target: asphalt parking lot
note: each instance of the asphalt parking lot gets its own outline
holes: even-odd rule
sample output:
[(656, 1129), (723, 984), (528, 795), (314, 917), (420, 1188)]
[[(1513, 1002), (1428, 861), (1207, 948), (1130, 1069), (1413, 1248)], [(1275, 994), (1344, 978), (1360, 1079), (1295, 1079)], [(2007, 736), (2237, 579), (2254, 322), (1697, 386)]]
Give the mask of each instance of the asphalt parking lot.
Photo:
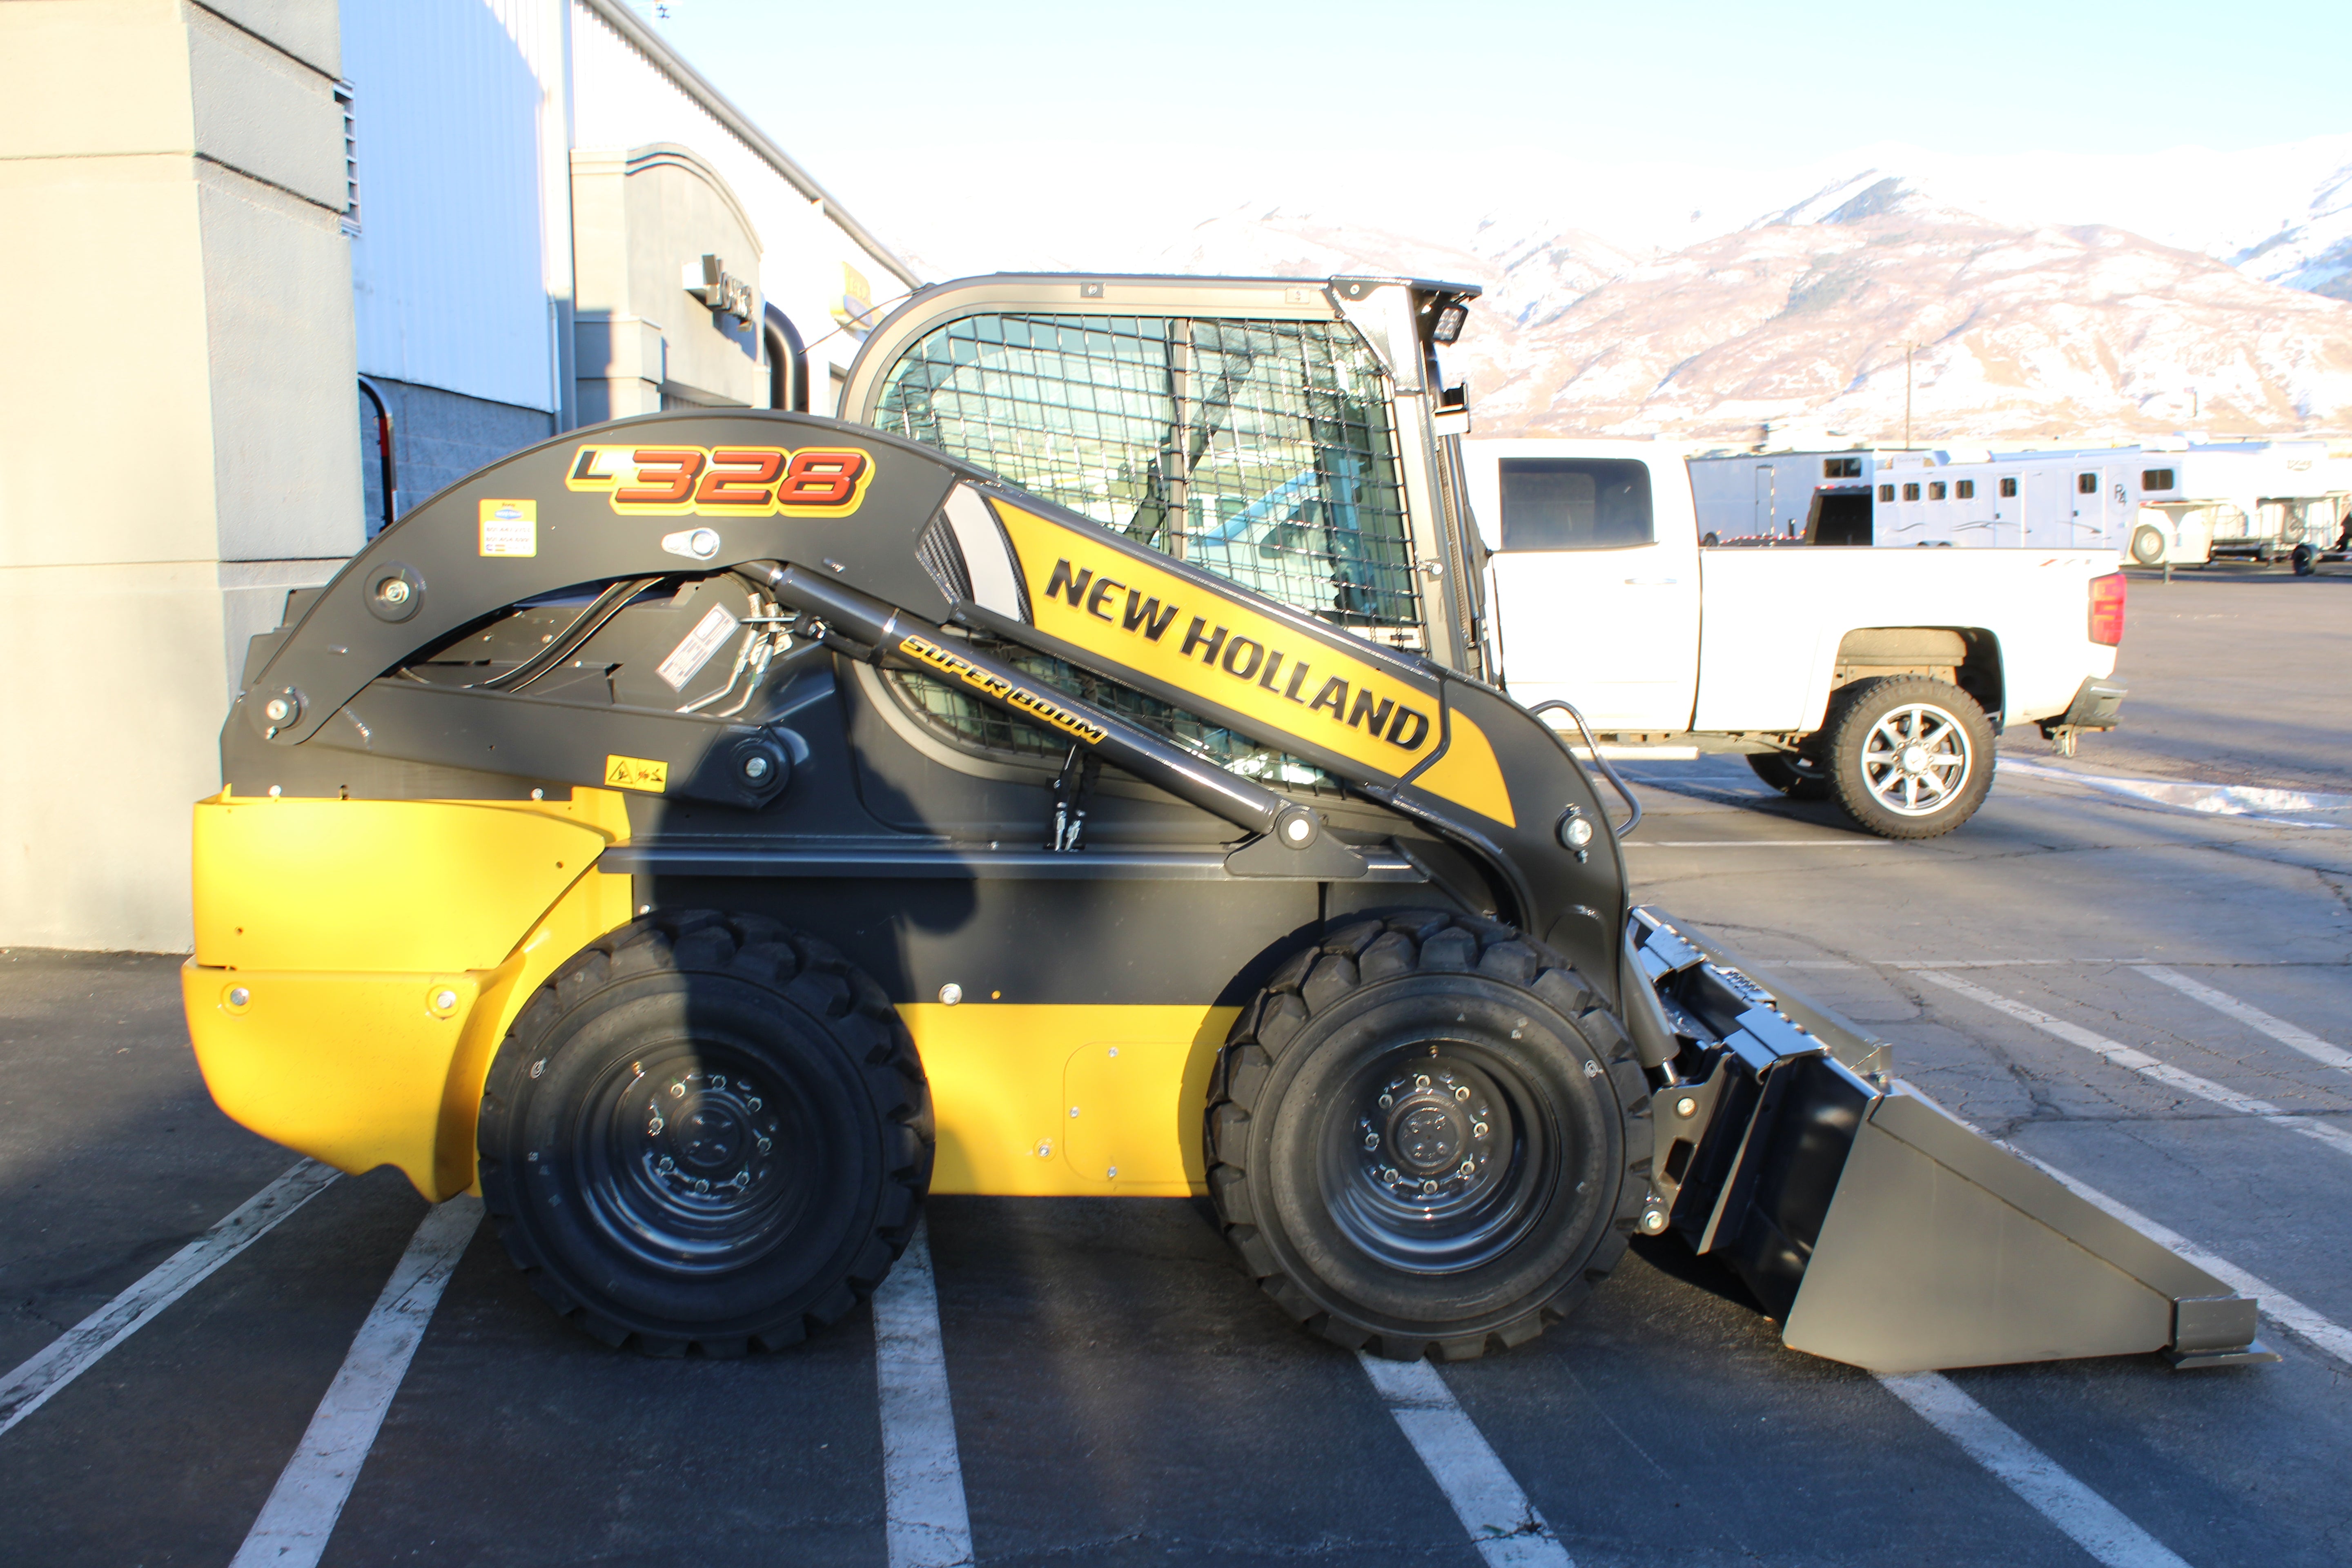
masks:
[[(2221, 572), (2133, 584), (2126, 731), (2062, 760), (2028, 734), (1979, 818), (1948, 838), (1900, 846), (1852, 832), (1828, 807), (1781, 802), (1735, 761), (1636, 766), (1650, 814), (1626, 850), (1638, 894), (1741, 953), (1766, 983), (1793, 987), (1894, 1044), (1899, 1074), (2262, 1297), (2276, 1364), (2180, 1374), (2147, 1356), (1885, 1380), (1786, 1351), (1735, 1281), (1669, 1241), (1640, 1244), (1579, 1315), (1510, 1354), (1400, 1376), (1302, 1334), (1237, 1271), (1202, 1205), (1184, 1201), (935, 1199), (928, 1216), (929, 1273), (903, 1268), (877, 1303), (793, 1352), (738, 1361), (656, 1360), (605, 1350), (544, 1310), (462, 1199), (436, 1215), (392, 1172), (327, 1181), (213, 1110), (188, 1054), (173, 956), (0, 952), (0, 1557), (22, 1564), (421, 1563), (1551, 1564), (2340, 1564), (2352, 1561), (2352, 742), (2336, 704), (2352, 656), (2352, 578)], [(2281, 787), (2319, 805), (2180, 805), (2113, 785), (2140, 780)], [(192, 1246), (226, 1260), (191, 1284), (169, 1272)]]

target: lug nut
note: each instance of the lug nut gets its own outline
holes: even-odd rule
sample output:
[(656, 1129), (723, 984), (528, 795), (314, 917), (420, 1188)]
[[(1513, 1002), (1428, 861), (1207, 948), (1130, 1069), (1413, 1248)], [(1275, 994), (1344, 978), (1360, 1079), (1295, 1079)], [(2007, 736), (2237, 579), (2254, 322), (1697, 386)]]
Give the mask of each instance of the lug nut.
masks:
[(1675, 1104), (1675, 1110), (1679, 1117), (1688, 1118), (1696, 1114), (1696, 1103), (1693, 1097), (1685, 1096), (1677, 1099)]
[(1380, 1136), (1376, 1133), (1369, 1132), (1364, 1135), (1363, 1145), (1367, 1151), (1376, 1150), (1380, 1142)]
[(1667, 1224), (1667, 1217), (1662, 1210), (1654, 1208), (1645, 1211), (1640, 1218), (1640, 1227), (1644, 1234), (1654, 1236), (1663, 1233)]
[(1392, 1167), (1384, 1167), (1381, 1173), (1381, 1178), (1384, 1183), (1394, 1184), (1399, 1181), (1399, 1173)]
[(1425, 1179), (1422, 1184), (1422, 1191), (1424, 1195), (1434, 1194), (1438, 1190), (1438, 1183), (1433, 1179)]
[(1465, 1160), (1458, 1168), (1458, 1174), (1466, 1178), (1475, 1174), (1475, 1162)]
[(1471, 1091), (1467, 1086), (1458, 1086), (1454, 1090), (1454, 1098), (1459, 1101), (1466, 1101), (1470, 1097)]
[(1489, 1130), (1487, 1124), (1482, 1121), (1475, 1124), (1473, 1129), (1474, 1136), (1482, 1139), (1487, 1137)]

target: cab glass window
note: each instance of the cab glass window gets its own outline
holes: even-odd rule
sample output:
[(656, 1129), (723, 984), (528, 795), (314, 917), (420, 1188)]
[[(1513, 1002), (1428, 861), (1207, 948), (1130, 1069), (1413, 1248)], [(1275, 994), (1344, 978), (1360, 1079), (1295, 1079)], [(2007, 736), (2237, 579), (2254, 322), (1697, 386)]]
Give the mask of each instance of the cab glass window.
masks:
[(1648, 544), (1655, 540), (1649, 471), (1644, 462), (1624, 459), (1502, 458), (1499, 463), (1502, 548), (1506, 551), (1602, 549)]

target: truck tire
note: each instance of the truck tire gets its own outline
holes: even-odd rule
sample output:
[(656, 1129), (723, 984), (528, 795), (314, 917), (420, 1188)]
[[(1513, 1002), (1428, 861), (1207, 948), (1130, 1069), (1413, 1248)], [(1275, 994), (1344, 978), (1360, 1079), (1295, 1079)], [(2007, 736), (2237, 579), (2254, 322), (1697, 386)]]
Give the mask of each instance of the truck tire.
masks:
[(2299, 543), (2294, 548), (2291, 559), (2294, 574), (2299, 576), (2315, 575), (2317, 560), (2314, 547), (2308, 543)]
[(1990, 790), (1995, 765), (1994, 740), (1990, 722), (1973, 698), (1949, 683), (1914, 674), (1856, 681), (1837, 692), (1829, 721), (1822, 733), (1822, 749), (1837, 802), (1861, 826), (1883, 837), (1907, 839), (1937, 837), (1957, 828), (1977, 812)]
[(2153, 525), (2144, 524), (2134, 531), (2129, 542), (2128, 552), (2131, 558), (2137, 565), (2151, 566), (2161, 563), (2167, 552), (2168, 542), (2162, 531)]
[(1212, 1079), (1206, 1121), (1208, 1186), (1224, 1231), (1245, 1269), (1292, 1317), (1332, 1342), (1395, 1359), (1465, 1359), (1526, 1342), (1571, 1310), (1621, 1258), (1646, 1194), (1651, 1150), (1648, 1085), (1624, 1034), (1593, 991), (1558, 956), (1501, 923), (1426, 910), (1356, 923), (1289, 959), (1236, 1021)]
[(696, 912), (643, 918), (600, 938), (557, 970), (522, 1009), (488, 1072), (477, 1134), (481, 1188), (503, 1244), (541, 1297), (595, 1339), (655, 1353), (730, 1355), (791, 1345), (847, 1312), (882, 1280), (911, 1236), (930, 1174), (933, 1143), (929, 1090), (907, 1028), (877, 985), (828, 947), (759, 917)]
[(1748, 753), (1746, 760), (1753, 772), (1763, 782), (1790, 799), (1811, 801), (1826, 799), (1831, 794), (1829, 779), (1817, 764), (1807, 758), (1790, 752)]

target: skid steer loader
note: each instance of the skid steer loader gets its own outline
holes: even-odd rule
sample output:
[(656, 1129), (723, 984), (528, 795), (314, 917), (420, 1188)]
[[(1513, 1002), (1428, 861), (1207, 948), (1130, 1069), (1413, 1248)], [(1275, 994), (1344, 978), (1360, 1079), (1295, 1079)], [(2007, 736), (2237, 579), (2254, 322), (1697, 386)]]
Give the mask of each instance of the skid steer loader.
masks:
[(926, 1194), (1207, 1195), (1243, 1266), (1293, 1318), (1331, 1340), (1395, 1357), (1468, 1357), (1536, 1335), (1604, 1278), (1633, 1237), (1675, 1235), (1736, 1270), (1793, 1348), (1882, 1371), (2157, 1351), (2187, 1366), (2260, 1360), (2254, 1303), (1986, 1140), (1892, 1077), (1886, 1048), (1756, 983), (1665, 915), (1633, 906), (1606, 802), (1553, 727), (1479, 679), (1475, 576), (1434, 362), (1468, 290), (1405, 281), (998, 279), (920, 294), (871, 336), (845, 395), (856, 423), (760, 411), (665, 413), (562, 435), (466, 478), (397, 522), (255, 642), (222, 739), (224, 787), (194, 814), (196, 952), (184, 972), (192, 1037), (215, 1099), (245, 1125), (349, 1172), (394, 1164), (431, 1200), (478, 1189), (510, 1254), (545, 1300), (604, 1342), (723, 1355), (793, 1343), (870, 1293), (908, 1240)]

